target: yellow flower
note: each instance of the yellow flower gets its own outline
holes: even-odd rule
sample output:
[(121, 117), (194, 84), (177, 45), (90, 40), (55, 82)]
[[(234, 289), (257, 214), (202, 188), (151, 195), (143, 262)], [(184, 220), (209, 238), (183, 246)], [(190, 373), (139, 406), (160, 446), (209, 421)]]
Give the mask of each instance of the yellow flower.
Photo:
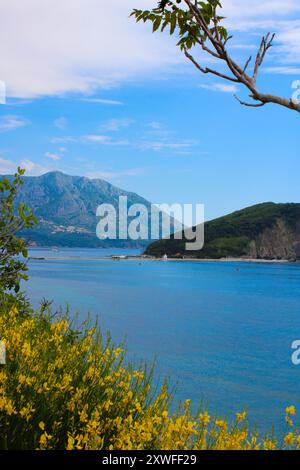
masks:
[(68, 389), (68, 388), (72, 389), (72, 387), (69, 387), (70, 383), (72, 382), (72, 378), (70, 374), (65, 374), (62, 379), (61, 382), (58, 387), (60, 389), (58, 390), (64, 391)]
[(48, 444), (48, 440), (49, 442), (52, 438), (53, 437), (46, 432), (44, 432), (40, 437), (39, 441), (41, 449), (43, 449), (47, 448)]
[(82, 411), (79, 411), (79, 417), (81, 422), (84, 423), (88, 421), (87, 407), (86, 405)]
[(274, 441), (270, 440), (266, 440), (265, 442), (264, 440), (264, 450), (274, 450), (276, 449), (276, 445), (275, 445)]
[(68, 437), (67, 448), (65, 449), (70, 451), (75, 449), (75, 440), (70, 434)]
[(97, 372), (95, 367), (94, 366), (90, 366), (87, 371), (84, 377), (84, 380), (88, 380), (92, 378), (94, 375), (95, 377), (96, 372)]
[(142, 412), (142, 408), (141, 404), (137, 401), (135, 403), (135, 407), (138, 413), (139, 411), (139, 413)]
[(139, 381), (143, 380), (144, 378), (144, 373), (140, 371), (136, 371), (133, 373), (133, 377), (137, 379)]
[(13, 402), (5, 396), (1, 396), (0, 394), (0, 411), (6, 412), (9, 416), (10, 416), (17, 413), (16, 412)]
[(32, 415), (35, 411), (35, 409), (31, 406), (33, 405), (28, 404), (27, 406), (23, 407), (20, 411), (20, 415), (21, 417), (26, 419), (27, 422), (31, 419)]
[(31, 353), (31, 347), (30, 343), (25, 341), (22, 348), (22, 354), (26, 357), (30, 357)]
[(285, 436), (284, 441), (284, 443), (288, 445), (292, 445), (294, 443), (295, 439), (294, 433), (290, 432)]
[(104, 405), (104, 409), (107, 411), (113, 406), (113, 402), (109, 400), (107, 400)]
[(204, 425), (204, 426), (208, 426), (208, 425), (210, 422), (210, 417), (207, 411), (204, 411), (206, 412), (200, 414), (200, 423)]
[(20, 385), (24, 385), (31, 386), (33, 382), (32, 378), (26, 376), (22, 374), (20, 374), (18, 380), (18, 381)]
[(64, 319), (56, 323), (53, 323), (51, 326), (51, 328), (52, 332), (57, 333), (65, 333), (67, 330), (69, 326), (68, 322)]
[(215, 424), (216, 426), (221, 428), (226, 427), (226, 425), (225, 421), (217, 419), (215, 422)]
[(290, 426), (293, 427), (294, 425), (293, 421), (289, 416), (288, 414), (285, 418), (286, 423)]
[(236, 415), (237, 419), (238, 424), (239, 423), (246, 420), (246, 415), (247, 417), (246, 411), (245, 411), (241, 413), (237, 413)]
[(292, 415), (296, 415), (296, 410), (294, 405), (292, 405), (286, 408), (286, 414)]
[(12, 318), (10, 319), (14, 319), (16, 318), (18, 314), (18, 310), (17, 307), (14, 307), (10, 310), (9, 315)]
[(118, 358), (124, 351), (124, 349), (122, 348), (115, 348), (113, 352), (115, 357)]
[[(12, 367), (0, 368), (0, 414), (2, 418), (4, 437), (11, 447), (21, 444), (23, 449), (29, 446), (40, 449), (97, 450), (107, 449), (122, 450), (143, 450), (151, 448), (169, 450), (205, 450), (209, 449), (224, 450), (273, 450), (280, 446), (273, 438), (262, 439), (258, 433), (252, 434), (246, 421), (246, 412), (237, 413), (234, 423), (218, 418), (213, 420), (206, 409), (194, 416), (189, 400), (183, 403), (181, 409), (174, 413), (169, 411), (166, 405), (170, 398), (168, 388), (164, 387), (154, 395), (151, 381), (146, 373), (141, 370), (132, 370), (123, 359), (123, 350), (102, 342), (99, 335), (83, 326), (81, 335), (68, 334), (69, 323), (66, 318), (53, 324), (50, 317), (33, 314), (25, 319), (14, 309), (10, 315), (0, 305), (0, 336), (8, 345)], [(287, 432), (280, 441), (283, 449), (300, 449), (300, 432)], [(286, 410), (285, 420), (290, 426), (297, 409), (290, 405)]]

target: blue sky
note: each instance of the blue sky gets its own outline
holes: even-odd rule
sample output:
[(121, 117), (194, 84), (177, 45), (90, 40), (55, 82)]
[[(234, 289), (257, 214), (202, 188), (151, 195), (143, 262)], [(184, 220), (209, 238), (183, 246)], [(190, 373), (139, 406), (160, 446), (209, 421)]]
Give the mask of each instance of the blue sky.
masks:
[[(27, 168), (27, 174), (37, 175), (52, 170), (60, 170), (70, 174), (103, 178), (125, 189), (134, 191), (156, 203), (205, 203), (207, 219), (262, 201), (299, 202), (299, 114), (274, 106), (254, 109), (242, 107), (232, 96), (236, 92), (245, 99), (244, 90), (233, 90), (232, 85), (216, 78), (201, 75), (183, 59), (168, 36), (151, 34), (150, 29), (127, 18), (132, 7), (155, 5), (151, 0), (113, 0), (103, 9), (96, 0), (43, 0), (43, 9), (37, 0), (24, 0), (21, 7), (17, 0), (1, 0), (0, 16), (7, 19), (0, 35), (0, 69), (7, 88), (7, 103), (0, 106), (0, 173), (12, 173), (18, 163)], [(259, 44), (261, 34), (270, 30), (277, 32), (277, 40), (260, 74), (259, 85), (262, 90), (292, 96), (292, 82), (300, 79), (300, 7), (297, 1), (254, 1), (250, 9), (246, 1), (224, 0), (228, 25), (234, 34), (232, 52), (237, 60), (244, 61)]]

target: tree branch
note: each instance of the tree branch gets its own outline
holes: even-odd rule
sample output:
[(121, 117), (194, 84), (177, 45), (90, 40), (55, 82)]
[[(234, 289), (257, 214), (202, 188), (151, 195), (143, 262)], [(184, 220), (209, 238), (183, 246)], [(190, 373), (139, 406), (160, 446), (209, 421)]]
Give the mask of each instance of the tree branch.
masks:
[(234, 95), (234, 96), (240, 104), (248, 107), (255, 107), (255, 108), (264, 106), (267, 103), (260, 103), (254, 104), (256, 103), (250, 103), (240, 100), (240, 98), (236, 95)]
[(261, 44), (258, 52), (257, 55), (252, 79), (255, 84), (256, 82), (259, 69), (262, 64), (264, 59), (267, 52), (272, 46), (275, 36), (275, 32), (271, 37), (271, 33), (270, 32), (265, 36), (263, 36)]
[[(226, 39), (222, 40), (218, 32), (214, 35), (206, 22), (196, 2), (194, 5), (190, 0), (183, 0), (194, 17), (199, 27), (212, 46), (213, 50), (206, 46), (205, 41), (196, 41), (201, 46), (202, 50), (208, 53), (217, 59), (226, 63), (233, 76), (228, 75), (206, 67), (202, 67), (188, 51), (186, 47), (183, 48), (185, 56), (190, 60), (201, 73), (208, 74), (212, 74), (226, 80), (244, 85), (251, 93), (250, 98), (259, 103), (250, 103), (243, 101), (236, 96), (235, 97), (241, 105), (252, 107), (262, 107), (270, 103), (277, 104), (300, 113), (300, 103), (297, 103), (292, 100), (269, 94), (265, 94), (258, 91), (257, 86), (257, 79), (260, 68), (268, 51), (273, 45), (275, 34), (267, 33), (262, 39), (256, 58), (252, 76), (247, 75), (247, 70), (251, 62), (252, 56), (247, 60), (243, 68), (238, 65), (227, 52), (226, 47), (227, 42), (233, 36), (228, 36)], [(217, 24), (217, 16), (215, 11), (212, 20), (216, 31), (218, 31)]]
[[(222, 24), (222, 17), (217, 13), (220, 6), (220, 1), (205, 0), (201, 1), (192, 0), (160, 0), (157, 9), (150, 10), (134, 10), (132, 13), (138, 21), (152, 21), (154, 33), (159, 28), (163, 31), (168, 24), (170, 28), (170, 35), (178, 30), (180, 39), (178, 44), (189, 61), (203, 74), (211, 74), (228, 81), (243, 85), (250, 93), (250, 97), (255, 103), (249, 103), (235, 97), (243, 105), (253, 107), (261, 107), (269, 103), (276, 104), (300, 113), (300, 102), (271, 94), (261, 93), (257, 87), (258, 74), (268, 51), (273, 45), (275, 34), (268, 33), (262, 37), (259, 49), (256, 54), (253, 71), (248, 72), (253, 57), (249, 57), (244, 65), (239, 65), (232, 57), (226, 48), (228, 41), (232, 38)], [(190, 52), (191, 47), (200, 46), (201, 50), (226, 66), (228, 71), (223, 72), (201, 65)], [(178, 7), (179, 3), (185, 3), (184, 8)]]
[(207, 73), (213, 74), (217, 76), (226, 80), (231, 81), (236, 83), (240, 82), (236, 78), (228, 76), (217, 71), (206, 67), (207, 68), (203, 68), (187, 50), (184, 46), (184, 52), (187, 58), (194, 64), (196, 68), (202, 72), (204, 74), (209, 74)]

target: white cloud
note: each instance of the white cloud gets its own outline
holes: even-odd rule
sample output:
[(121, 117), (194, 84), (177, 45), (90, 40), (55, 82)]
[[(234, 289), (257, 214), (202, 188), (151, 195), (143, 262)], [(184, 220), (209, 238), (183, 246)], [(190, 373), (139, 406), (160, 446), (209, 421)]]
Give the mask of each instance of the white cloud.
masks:
[[(173, 151), (177, 153), (188, 149), (194, 146), (196, 142), (187, 141), (183, 141), (179, 142), (166, 140), (165, 135), (157, 136), (157, 140), (139, 140), (131, 141), (127, 139), (113, 139), (111, 136), (94, 134), (82, 136), (76, 137), (68, 137), (63, 141), (70, 142), (75, 142), (85, 144), (93, 144), (113, 146), (130, 146), (137, 149), (144, 150), (152, 150), (156, 152), (164, 150), (168, 150)], [(50, 140), (53, 143), (58, 143), (62, 142), (64, 138), (55, 138)], [(55, 154), (51, 154), (47, 153), (46, 156), (53, 159), (53, 160), (58, 159)]]
[[(38, 176), (53, 170), (56, 168), (50, 167), (46, 167), (42, 165), (36, 163), (28, 159), (24, 159), (17, 163), (11, 160), (5, 159), (0, 157), (0, 174), (4, 175), (8, 175), (13, 174), (17, 171), (18, 166), (26, 170), (26, 176)], [(91, 169), (85, 173), (85, 176), (92, 179), (114, 179), (122, 177), (135, 177), (145, 173), (145, 168), (131, 168), (118, 171), (100, 171), (96, 169), (95, 170)]]
[(105, 99), (97, 98), (86, 98), (81, 100), (89, 103), (102, 104), (106, 105), (119, 106), (124, 105), (124, 103), (120, 101), (114, 100)]
[(230, 48), (234, 50), (244, 50), (257, 49), (257, 44), (231, 44), (231, 46)]
[(18, 165), (10, 160), (4, 159), (0, 157), (0, 174), (4, 175), (5, 174), (11, 174), (16, 172), (17, 168)]
[(64, 117), (59, 117), (61, 118), (57, 118), (54, 122), (54, 126), (59, 129), (61, 130), (65, 130), (67, 126), (67, 119)]
[[(128, 16), (133, 7), (150, 8), (156, 4), (156, 0), (110, 0), (104, 3), (98, 0), (26, 0), (0, 0), (0, 16), (5, 19), (0, 30), (0, 79), (6, 82), (9, 97), (30, 98), (76, 92), (85, 94), (85, 100), (95, 104), (110, 105), (123, 105), (121, 101), (106, 99), (93, 96), (99, 88), (108, 89), (127, 79), (158, 76), (165, 72), (178, 73), (178, 65), (186, 62), (167, 35), (152, 34), (150, 25), (136, 24), (134, 19)], [(232, 31), (250, 32), (249, 48), (253, 48), (253, 36), (269, 30), (277, 31), (279, 44), (273, 49), (274, 61), (300, 62), (300, 25), (290, 15), (298, 15), (300, 11), (300, 0), (252, 0), (251, 2), (238, 0), (223, 0), (224, 8), (222, 12), (227, 18), (226, 23)], [(241, 49), (246, 48), (246, 44), (241, 44)]]
[[(278, 65), (278, 62), (290, 64), (300, 63), (300, 4), (299, 0), (253, 0), (249, 2), (237, 0), (223, 0), (224, 9), (223, 12), (226, 17), (225, 23), (231, 31), (247, 32), (251, 34), (249, 38), (249, 49), (253, 49), (253, 34), (257, 36), (269, 32), (276, 32), (276, 38), (272, 54), (268, 56), (268, 60)], [(258, 37), (256, 49), (260, 46)], [(242, 48), (246, 48), (243, 43)]]
[[(74, 143), (85, 145), (93, 144), (103, 146), (128, 146), (134, 149), (143, 150), (151, 150), (155, 152), (159, 152), (164, 150), (168, 150), (178, 154), (187, 154), (189, 149), (196, 146), (199, 142), (189, 139), (181, 139), (177, 137), (161, 123), (157, 121), (153, 121), (139, 127), (138, 128), (139, 135), (133, 139), (128, 138), (116, 138), (111, 135), (94, 133), (83, 135), (55, 137), (50, 139), (51, 144)], [(112, 119), (102, 124), (101, 129), (112, 133), (124, 129), (131, 125), (134, 121), (128, 118), (122, 119)], [(63, 153), (67, 150), (63, 147), (64, 151), (59, 151), (58, 155)], [(224, 87), (228, 92), (227, 88), (225, 83)], [(223, 86), (220, 86), (224, 92)], [(49, 154), (46, 154), (50, 159)]]
[(223, 7), (224, 16), (228, 17), (229, 22), (236, 25), (238, 21), (245, 20), (251, 18), (256, 18), (260, 19), (273, 17), (276, 18), (281, 18), (294, 13), (300, 12), (299, 0), (251, 0), (251, 2), (238, 0), (223, 0), (222, 2), (224, 9)]
[(109, 136), (93, 134), (91, 135), (87, 135), (79, 138), (79, 142), (80, 141), (84, 143), (86, 142), (89, 143), (94, 143), (102, 145), (110, 145), (119, 146), (130, 145), (129, 141), (126, 139), (120, 140), (116, 140)]
[(21, 117), (13, 115), (6, 115), (8, 116), (3, 116), (0, 120), (0, 132), (5, 132), (19, 128), (26, 126), (28, 123), (28, 121)]
[(198, 87), (209, 90), (214, 91), (225, 93), (235, 93), (238, 91), (238, 87), (234, 85), (230, 84), (222, 83), (215, 83), (211, 84), (202, 84)]
[(83, 137), (83, 140), (89, 142), (104, 144), (109, 142), (113, 139), (111, 137), (102, 135), (88, 135)]
[(26, 170), (26, 175), (34, 176), (38, 176), (42, 174), (46, 173), (52, 169), (36, 163), (28, 159), (25, 159), (20, 162), (20, 167)]
[(295, 65), (296, 64), (300, 65), (300, 21), (296, 21), (292, 24), (285, 24), (278, 35), (278, 40), (280, 44), (280, 52), (282, 55), (282, 61), (283, 63)]
[(71, 136), (64, 136), (60, 137), (54, 137), (50, 139), (50, 142), (54, 144), (58, 144), (62, 143), (63, 144), (68, 143), (72, 143), (76, 142), (77, 139), (75, 137)]
[(83, 143), (82, 144), (92, 143), (104, 145), (119, 145), (121, 146), (130, 144), (127, 139), (114, 139), (110, 136), (98, 134), (88, 134), (90, 135), (78, 136), (69, 136), (55, 137), (50, 139), (51, 144)]
[[(110, 0), (106, 2), (95, 0), (22, 0), (0, 0), (0, 17), (4, 19), (0, 31), (0, 61), (1, 79), (6, 82), (9, 96), (26, 98), (62, 94), (68, 92), (78, 92), (90, 95), (100, 87), (108, 89), (123, 80), (165, 69), (181, 61), (175, 48), (169, 39), (160, 35), (152, 35), (151, 28), (142, 24), (136, 24), (134, 19), (128, 16), (134, 7), (153, 7), (153, 0)], [(105, 104), (112, 104), (108, 99)]]
[(162, 127), (160, 122), (156, 121), (153, 121), (149, 123), (149, 127), (154, 130), (160, 130)]
[(278, 67), (269, 67), (265, 69), (267, 71), (271, 73), (285, 75), (294, 75), (299, 76), (300, 74), (300, 67), (286, 66), (280, 66)]
[(14, 174), (17, 170), (18, 166), (26, 170), (26, 176), (37, 176), (45, 173), (52, 170), (51, 169), (43, 166), (32, 161), (28, 159), (24, 159), (18, 162), (16, 162), (2, 158), (0, 158), (0, 174)]
[(61, 155), (56, 153), (46, 152), (45, 156), (48, 158), (53, 160), (54, 161), (59, 161), (61, 159)]
[(102, 129), (108, 132), (115, 132), (125, 128), (128, 128), (134, 121), (131, 119), (125, 118), (123, 119), (111, 119), (105, 123), (101, 126)]
[(138, 147), (145, 150), (152, 150), (158, 152), (164, 150), (169, 150), (178, 151), (182, 150), (187, 149), (193, 146), (195, 144), (188, 142), (175, 142), (153, 141), (146, 141), (139, 144), (138, 143)]
[(144, 173), (146, 169), (142, 168), (133, 168), (117, 172), (111, 171), (90, 171), (85, 174), (85, 176), (91, 179), (113, 179), (123, 177), (133, 177), (138, 176)]
[(14, 107), (14, 108), (19, 106), (23, 106), (31, 103), (32, 101), (28, 99), (10, 98), (8, 100), (7, 98), (5, 105), (8, 107)]

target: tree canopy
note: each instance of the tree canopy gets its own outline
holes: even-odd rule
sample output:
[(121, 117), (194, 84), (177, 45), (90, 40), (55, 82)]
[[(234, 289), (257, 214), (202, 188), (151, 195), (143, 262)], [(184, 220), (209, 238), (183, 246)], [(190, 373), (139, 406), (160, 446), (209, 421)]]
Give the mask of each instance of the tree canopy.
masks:
[(20, 230), (31, 227), (37, 222), (31, 210), (22, 203), (17, 206), (15, 204), (15, 200), (18, 189), (23, 184), (22, 177), (25, 171), (19, 168), (13, 178), (4, 178), (0, 180), (0, 291), (11, 290), (18, 292), (20, 288), (20, 281), (27, 279), (26, 273), (27, 269), (26, 263), (24, 259), (28, 255), (25, 241), (17, 235)]

